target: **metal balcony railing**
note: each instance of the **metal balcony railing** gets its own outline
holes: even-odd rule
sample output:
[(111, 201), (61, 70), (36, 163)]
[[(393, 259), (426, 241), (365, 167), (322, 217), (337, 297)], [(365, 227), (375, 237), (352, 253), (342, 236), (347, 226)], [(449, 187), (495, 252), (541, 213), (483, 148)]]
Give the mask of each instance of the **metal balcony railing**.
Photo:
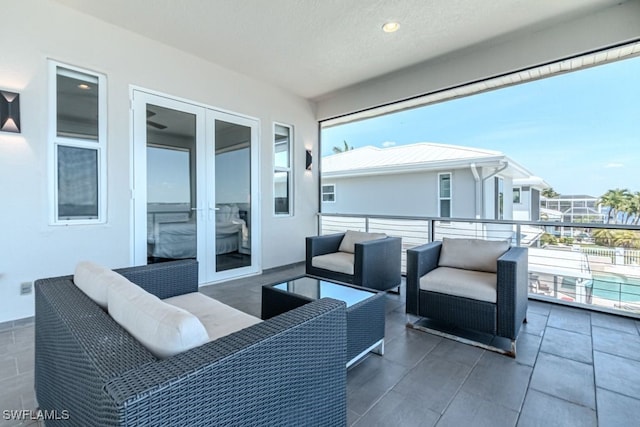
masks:
[(319, 214), (319, 234), (329, 234), (344, 231), (348, 229), (373, 232), (381, 232), (394, 236), (402, 237), (402, 271), (406, 273), (406, 250), (444, 237), (473, 238), (492, 240), (510, 240), (513, 246), (529, 247), (529, 298), (551, 301), (634, 317), (640, 319), (640, 226), (613, 224), (593, 224), (472, 219), (374, 215), (332, 214)]

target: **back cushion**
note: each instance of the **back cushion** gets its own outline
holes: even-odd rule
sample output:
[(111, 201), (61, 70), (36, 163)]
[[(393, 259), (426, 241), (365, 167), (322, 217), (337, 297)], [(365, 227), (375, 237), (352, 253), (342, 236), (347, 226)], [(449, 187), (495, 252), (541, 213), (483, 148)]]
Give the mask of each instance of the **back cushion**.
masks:
[(387, 237), (385, 233), (370, 233), (357, 231), (347, 230), (342, 240), (338, 250), (342, 252), (353, 253), (355, 252), (355, 244), (373, 240), (383, 239)]
[(109, 269), (89, 261), (82, 261), (77, 264), (74, 275), (74, 284), (80, 289), (97, 304), (105, 310), (107, 307), (107, 292), (111, 282), (122, 276)]
[(201, 345), (210, 340), (205, 328), (197, 317), (185, 310), (166, 303), (121, 276), (121, 280), (111, 284), (108, 289), (108, 309), (110, 316), (151, 352), (157, 357), (166, 358)]
[(511, 247), (508, 241), (492, 241), (476, 239), (456, 239), (444, 238), (442, 244), (438, 266), (496, 273), (497, 271), (497, 259), (507, 251)]

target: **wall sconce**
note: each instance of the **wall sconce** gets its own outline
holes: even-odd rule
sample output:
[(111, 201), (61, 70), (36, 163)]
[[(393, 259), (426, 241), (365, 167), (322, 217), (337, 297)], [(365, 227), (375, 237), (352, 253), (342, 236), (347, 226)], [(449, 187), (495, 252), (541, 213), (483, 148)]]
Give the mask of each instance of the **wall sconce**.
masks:
[(310, 171), (312, 168), (312, 151), (310, 150), (306, 150), (306, 170)]
[(18, 93), (4, 91), (0, 91), (0, 130), (7, 132), (20, 133), (20, 118), (19, 95)]

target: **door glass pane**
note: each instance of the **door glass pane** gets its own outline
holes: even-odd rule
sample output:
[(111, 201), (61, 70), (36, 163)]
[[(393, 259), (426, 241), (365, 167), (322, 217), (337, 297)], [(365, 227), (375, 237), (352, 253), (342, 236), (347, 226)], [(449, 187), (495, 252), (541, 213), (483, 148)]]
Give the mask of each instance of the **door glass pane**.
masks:
[(147, 253), (148, 263), (152, 263), (178, 259), (195, 258), (197, 254), (197, 241), (196, 237), (198, 214), (196, 197), (195, 158), (196, 117), (192, 114), (149, 104), (146, 111), (147, 121)]
[(215, 123), (215, 229), (216, 271), (222, 271), (251, 265), (251, 225), (250, 221), (251, 215), (251, 158), (250, 154), (251, 144), (251, 127), (218, 120)]
[(66, 146), (57, 146), (58, 207), (58, 220), (85, 219), (96, 219), (98, 215), (98, 150)]
[(98, 78), (93, 76), (63, 68), (58, 66), (56, 80), (57, 118), (57, 136), (61, 137), (86, 139), (98, 141)]

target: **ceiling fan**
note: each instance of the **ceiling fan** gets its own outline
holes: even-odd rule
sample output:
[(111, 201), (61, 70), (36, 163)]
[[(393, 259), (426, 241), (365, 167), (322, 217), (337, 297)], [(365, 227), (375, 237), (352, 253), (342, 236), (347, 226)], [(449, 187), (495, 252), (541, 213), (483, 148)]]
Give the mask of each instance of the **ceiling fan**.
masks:
[(162, 130), (166, 129), (168, 127), (167, 126), (150, 120), (148, 119), (158, 114), (148, 109), (146, 111), (147, 120), (146, 122), (148, 126), (151, 126), (157, 129)]

